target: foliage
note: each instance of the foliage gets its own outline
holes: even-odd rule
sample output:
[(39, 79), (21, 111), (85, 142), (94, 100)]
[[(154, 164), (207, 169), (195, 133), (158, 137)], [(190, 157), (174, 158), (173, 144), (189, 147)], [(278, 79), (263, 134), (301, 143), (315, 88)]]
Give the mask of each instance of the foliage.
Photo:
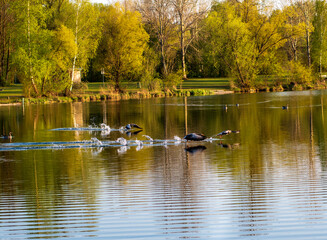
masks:
[(206, 24), (209, 37), (208, 40), (208, 47), (212, 50), (208, 53), (214, 58), (219, 59), (228, 66), (231, 75), (236, 76), (239, 85), (243, 87), (248, 88), (252, 86), (258, 71), (256, 67), (256, 58), (258, 54), (257, 50), (255, 47), (255, 42), (251, 39), (247, 24), (243, 22), (241, 17), (238, 17), (234, 7), (227, 3), (223, 3), (216, 6), (216, 11), (211, 12), (207, 19), (207, 24)]
[(312, 81), (312, 76), (311, 69), (303, 65), (298, 62), (291, 61), (289, 64), (289, 81), (294, 84), (298, 84), (306, 87), (310, 86), (310, 85)]
[(103, 35), (98, 52), (98, 58), (99, 66), (103, 67), (109, 80), (113, 81), (115, 84), (115, 89), (119, 92), (121, 89), (120, 83), (123, 78), (128, 79), (132, 79), (140, 75), (143, 69), (143, 56), (149, 36), (145, 31), (141, 22), (141, 17), (139, 13), (127, 11), (127, 13), (118, 3), (113, 6), (109, 6), (103, 14), (104, 30)]
[[(55, 1), (35, 0), (2, 0), (0, 4), (0, 85), (4, 86), (17, 79), (24, 84), (25, 93), (36, 97), (62, 94), (72, 87), (72, 69), (82, 69), (83, 74), (88, 74), (87, 81), (102, 80), (101, 69), (105, 69), (105, 78), (114, 85), (116, 91), (122, 91), (122, 82), (130, 81), (139, 82), (141, 86), (152, 91), (165, 87), (172, 88), (182, 82), (179, 69), (183, 71), (182, 75), (186, 78), (186, 73), (195, 77), (214, 77), (229, 76), (235, 80), (232, 84), (235, 89), (249, 90), (255, 88), (268, 87), (262, 75), (276, 77), (269, 83), (275, 86), (285, 86), (289, 80), (297, 84), (312, 85), (315, 76), (321, 75), (327, 68), (327, 5), (324, 0), (307, 1), (296, 1), (282, 7), (273, 6), (264, 1), (254, 0), (241, 1), (229, 0), (213, 2), (209, 13), (205, 4), (200, 4), (199, 0), (155, 0), (143, 1), (134, 6), (128, 4), (128, 11), (118, 4), (109, 5), (93, 4), (88, 0)], [(291, 80), (283, 77), (290, 74)]]
[(176, 87), (182, 83), (183, 79), (183, 72), (184, 71), (180, 70), (179, 71), (175, 73), (171, 73), (164, 77), (166, 78), (163, 79), (165, 87), (171, 88)]
[(74, 83), (72, 88), (74, 93), (84, 93), (85, 91), (86, 89), (87, 91), (88, 87), (87, 83), (83, 82), (78, 82), (80, 83)]
[(313, 22), (314, 30), (312, 34), (312, 57), (315, 68), (320, 74), (324, 71), (323, 70), (327, 68), (327, 40), (326, 42), (327, 34), (327, 6), (326, 2), (321, 0), (317, 0), (315, 3), (315, 11), (316, 13), (314, 17)]

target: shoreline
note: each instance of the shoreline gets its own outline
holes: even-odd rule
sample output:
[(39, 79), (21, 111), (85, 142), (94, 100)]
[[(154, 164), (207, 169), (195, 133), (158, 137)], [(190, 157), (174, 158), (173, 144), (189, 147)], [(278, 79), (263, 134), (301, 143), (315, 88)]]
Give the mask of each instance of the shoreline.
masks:
[(180, 90), (153, 92), (126, 92), (119, 94), (120, 93), (100, 94), (87, 94), (83, 93), (79, 94), (73, 94), (70, 96), (41, 97), (39, 98), (28, 98), (20, 96), (20, 97), (15, 96), (11, 97), (9, 96), (0, 98), (0, 106), (12, 106), (26, 104), (45, 104), (58, 103), (81, 102), (88, 102), (111, 101), (116, 101), (134, 99), (148, 99), (153, 98), (176, 97), (203, 96), (232, 94), (236, 92), (231, 90), (217, 89), (212, 90), (198, 89), (186, 89), (184, 90)]
[(237, 93), (246, 93), (269, 92), (297, 91), (312, 90), (322, 90), (327, 88), (327, 86), (324, 82), (310, 87), (305, 87), (301, 85), (291, 88), (285, 85), (277, 87), (270, 88), (244, 89), (234, 89), (236, 90), (218, 88), (202, 89), (204, 88), (184, 89), (166, 89), (162, 91), (154, 91), (150, 92), (146, 90), (130, 91), (126, 91), (119, 93), (110, 91), (98, 92), (88, 91), (90, 92), (77, 92), (73, 93), (69, 96), (37, 97), (39, 98), (28, 98), (21, 95), (2, 95), (0, 98), (0, 106), (12, 106), (26, 104), (44, 104), (59, 103), (82, 102), (116, 101), (134, 99), (148, 99), (153, 98), (176, 97), (203, 96), (232, 94)]

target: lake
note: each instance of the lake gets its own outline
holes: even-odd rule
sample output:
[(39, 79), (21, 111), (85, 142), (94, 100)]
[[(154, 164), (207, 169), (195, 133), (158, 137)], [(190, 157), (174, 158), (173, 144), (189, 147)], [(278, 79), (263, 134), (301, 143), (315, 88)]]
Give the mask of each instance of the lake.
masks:
[[(45, 105), (0, 106), (0, 125), (2, 135), (12, 131), (14, 137), (10, 139), (0, 138), (0, 239), (43, 239), (47, 238), (106, 239), (297, 239), (327, 239), (327, 91), (291, 92), (219, 95), (214, 96), (79, 103), (65, 103)], [(187, 143), (182, 139), (186, 134), (194, 132), (203, 133), (209, 138), (205, 141)], [(135, 123), (142, 127), (141, 131), (125, 131), (122, 127), (129, 123)], [(237, 130), (241, 132), (220, 137), (214, 135), (226, 129)], [(288, 109), (281, 108), (288, 105)]]

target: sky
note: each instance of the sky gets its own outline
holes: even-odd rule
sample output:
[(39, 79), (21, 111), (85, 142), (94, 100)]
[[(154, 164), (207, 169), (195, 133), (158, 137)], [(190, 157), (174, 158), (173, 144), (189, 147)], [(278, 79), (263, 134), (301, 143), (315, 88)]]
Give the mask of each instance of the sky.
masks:
[(100, 3), (107, 4), (112, 1), (109, 0), (90, 0), (91, 3)]

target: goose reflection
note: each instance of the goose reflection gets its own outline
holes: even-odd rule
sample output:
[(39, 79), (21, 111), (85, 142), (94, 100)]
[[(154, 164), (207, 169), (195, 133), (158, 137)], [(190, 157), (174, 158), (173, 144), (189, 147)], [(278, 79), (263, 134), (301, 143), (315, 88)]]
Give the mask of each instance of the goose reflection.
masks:
[(236, 143), (232, 144), (224, 143), (221, 142), (217, 145), (219, 146), (223, 147), (221, 148), (233, 149), (239, 148), (240, 144), (241, 143)]
[(199, 146), (187, 147), (186, 146), (185, 151), (190, 153), (193, 154), (197, 153), (198, 152), (202, 152), (207, 149), (206, 147), (202, 145), (197, 145)]
[(142, 130), (141, 128), (141, 130), (131, 131), (126, 131), (126, 135), (130, 137), (130, 136), (135, 135), (136, 135), (144, 130)]

